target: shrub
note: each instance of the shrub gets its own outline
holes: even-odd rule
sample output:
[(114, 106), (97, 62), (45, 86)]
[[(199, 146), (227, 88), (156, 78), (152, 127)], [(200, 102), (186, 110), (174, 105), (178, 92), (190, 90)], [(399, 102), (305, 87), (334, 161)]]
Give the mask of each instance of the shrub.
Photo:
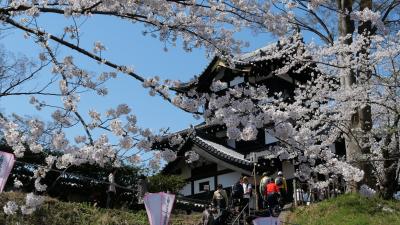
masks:
[(149, 177), (149, 192), (155, 193), (156, 192), (164, 192), (169, 191), (172, 193), (177, 193), (184, 187), (187, 182), (181, 176), (173, 175), (168, 175), (159, 174)]

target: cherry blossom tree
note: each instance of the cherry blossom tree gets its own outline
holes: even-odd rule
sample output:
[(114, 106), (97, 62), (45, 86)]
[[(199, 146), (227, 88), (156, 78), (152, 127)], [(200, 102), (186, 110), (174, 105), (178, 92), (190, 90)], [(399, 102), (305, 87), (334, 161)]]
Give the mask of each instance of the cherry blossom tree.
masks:
[[(399, 69), (399, 1), (341, 0), (336, 1), (288, 0), (261, 1), (253, 0), (207, 1), (185, 0), (44, 0), (38, 1), (12, 0), (0, 2), (0, 20), (4, 29), (17, 29), (24, 32), (26, 37), (33, 39), (42, 50), (38, 58), (39, 64), (34, 65), (25, 60), (22, 67), (31, 68), (18, 75), (4, 70), (10, 76), (2, 76), (1, 98), (13, 93), (31, 95), (30, 103), (40, 110), (46, 108), (53, 109), (51, 122), (15, 115), (2, 115), (0, 125), (4, 138), (17, 157), (22, 156), (25, 151), (40, 152), (45, 150), (63, 152), (59, 158), (49, 154), (46, 165), (36, 172), (37, 189), (41, 191), (46, 189), (40, 182), (47, 170), (53, 166), (62, 169), (85, 163), (119, 166), (123, 162), (140, 163), (142, 152), (150, 152), (152, 145), (165, 133), (153, 134), (149, 129), (138, 127), (136, 117), (125, 103), (105, 112), (90, 111), (85, 113), (79, 109), (80, 93), (90, 91), (102, 96), (107, 94), (107, 80), (116, 78), (116, 74), (124, 74), (142, 83), (152, 96), (159, 96), (168, 102), (193, 115), (204, 118), (208, 124), (226, 124), (228, 138), (239, 140), (253, 140), (257, 134), (257, 129), (267, 126), (272, 127), (271, 134), (280, 140), (280, 145), (271, 151), (271, 157), (295, 159), (300, 166), (297, 176), (307, 178), (313, 170), (326, 174), (339, 173), (348, 181), (364, 182), (370, 185), (378, 184), (386, 197), (391, 197), (397, 186), (399, 175), (398, 79)], [(247, 44), (246, 40), (237, 40), (233, 34), (249, 28), (255, 33), (269, 32), (288, 46), (283, 49), (272, 47), (266, 48), (268, 55), (259, 55), (260, 59), (270, 59), (288, 56), (284, 66), (272, 72), (278, 75), (295, 68), (299, 74), (306, 68), (315, 67), (314, 77), (306, 84), (299, 85), (290, 104), (282, 95), (269, 96), (264, 86), (230, 87), (223, 96), (193, 91), (183, 93), (179, 91), (180, 82), (150, 77), (136, 73), (130, 67), (112, 62), (101, 55), (108, 48), (100, 42), (95, 42), (91, 50), (80, 45), (81, 30), (74, 20), (80, 18), (90, 18), (96, 16), (106, 16), (145, 25), (143, 34), (159, 38), (166, 48), (174, 47), (180, 39), (185, 52), (202, 47), (208, 56), (217, 56), (225, 60), (231, 66), (245, 59), (237, 55)], [(58, 48), (65, 48), (106, 66), (110, 69), (95, 75), (78, 66), (72, 55), (58, 56)], [(46, 13), (64, 16), (66, 21), (71, 22), (60, 35), (52, 34), (38, 23), (38, 18)], [(44, 86), (34, 90), (12, 91), (46, 66), (51, 66), (52, 75)], [(346, 160), (337, 157), (328, 147), (340, 137), (346, 138), (347, 154)], [(172, 160), (176, 157), (172, 150), (165, 150), (161, 153), (156, 151), (148, 164), (156, 169), (161, 159)], [(66, 138), (65, 129), (79, 125), (83, 131), (72, 140)], [(62, 101), (58, 104), (47, 103), (45, 95), (59, 96)], [(183, 141), (181, 137), (173, 137), (172, 144), (177, 146)], [(217, 90), (226, 84), (216, 83), (212, 86)], [(11, 202), (6, 211), (17, 208)], [(197, 156), (187, 156), (192, 160)], [(324, 163), (316, 164), (317, 159)], [(54, 91), (54, 84), (59, 87)], [(208, 102), (209, 108), (203, 107)]]

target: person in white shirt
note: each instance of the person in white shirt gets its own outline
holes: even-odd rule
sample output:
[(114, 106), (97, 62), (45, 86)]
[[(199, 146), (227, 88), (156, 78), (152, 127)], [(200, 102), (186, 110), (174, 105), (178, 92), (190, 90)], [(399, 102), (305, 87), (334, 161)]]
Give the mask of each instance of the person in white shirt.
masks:
[[(243, 205), (241, 206), (245, 207), (250, 201), (250, 197), (252, 196), (252, 186), (248, 181), (248, 179), (245, 175), (243, 178), (243, 188), (244, 192), (243, 197)], [(248, 209), (250, 208), (249, 206)]]
[(114, 202), (116, 195), (116, 187), (115, 178), (116, 170), (113, 170), (113, 172), (109, 174), (108, 178), (109, 186), (107, 192), (107, 200), (106, 207), (109, 208), (113, 208), (114, 206)]

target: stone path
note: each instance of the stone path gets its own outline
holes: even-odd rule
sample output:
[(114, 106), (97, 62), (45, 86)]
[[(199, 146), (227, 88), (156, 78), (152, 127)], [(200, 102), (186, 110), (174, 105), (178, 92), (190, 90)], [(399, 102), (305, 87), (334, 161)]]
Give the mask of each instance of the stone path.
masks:
[(292, 206), (292, 204), (288, 204), (284, 206), (280, 214), (279, 215), (279, 221), (283, 222), (281, 223), (284, 224), (285, 224), (286, 220), (287, 221), (289, 213), (290, 213), (290, 209)]

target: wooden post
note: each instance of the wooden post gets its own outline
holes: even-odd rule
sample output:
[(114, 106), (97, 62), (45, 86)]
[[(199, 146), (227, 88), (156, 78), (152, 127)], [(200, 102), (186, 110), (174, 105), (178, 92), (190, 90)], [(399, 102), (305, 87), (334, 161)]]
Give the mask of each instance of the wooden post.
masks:
[(328, 184), (327, 190), (328, 194), (327, 192), (328, 196), (327, 194), (329, 200), (331, 197), (332, 199), (330, 188), (330, 184)]
[[(255, 207), (257, 211), (259, 210), (258, 201), (258, 194), (256, 173), (256, 168), (257, 162), (255, 152), (253, 152), (254, 167), (253, 168), (254, 178), (254, 182), (255, 198), (255, 206), (257, 207)], [(250, 205), (249, 208), (250, 210)]]
[(298, 192), (297, 194), (296, 182), (296, 178), (293, 179), (293, 183), (294, 197), (294, 207), (297, 207), (297, 196)]
[(336, 187), (335, 182), (336, 182), (334, 178), (333, 183), (333, 197), (336, 197)]

